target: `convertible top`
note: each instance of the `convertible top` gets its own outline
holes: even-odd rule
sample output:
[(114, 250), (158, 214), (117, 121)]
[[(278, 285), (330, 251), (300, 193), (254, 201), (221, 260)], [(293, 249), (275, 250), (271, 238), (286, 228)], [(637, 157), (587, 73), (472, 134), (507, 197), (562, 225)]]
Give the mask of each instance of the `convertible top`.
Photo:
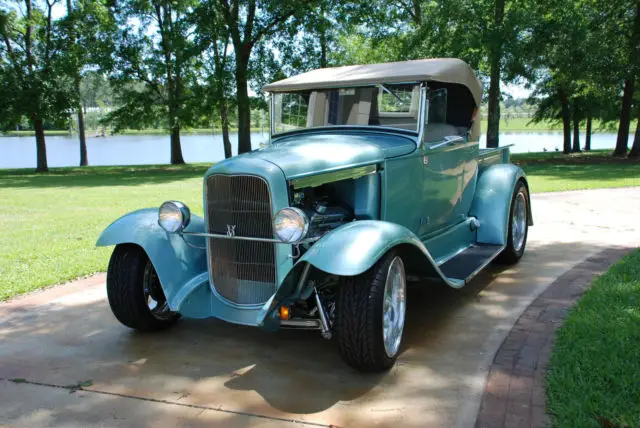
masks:
[(266, 85), (262, 89), (267, 92), (283, 92), (365, 85), (374, 84), (428, 81), (462, 85), (467, 88), (473, 97), (476, 107), (480, 105), (482, 93), (482, 86), (470, 66), (460, 59), (450, 58), (435, 58), (396, 62), (347, 66), (317, 69)]

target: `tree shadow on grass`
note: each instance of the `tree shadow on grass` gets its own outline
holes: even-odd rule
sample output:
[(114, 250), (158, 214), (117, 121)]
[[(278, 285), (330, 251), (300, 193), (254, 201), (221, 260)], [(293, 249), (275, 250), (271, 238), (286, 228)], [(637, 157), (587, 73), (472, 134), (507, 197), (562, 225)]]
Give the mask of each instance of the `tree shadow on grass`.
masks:
[(640, 163), (626, 164), (609, 164), (587, 165), (524, 165), (523, 168), (528, 175), (533, 176), (543, 176), (566, 180), (581, 182), (614, 181), (628, 179), (637, 179), (640, 185)]
[(84, 187), (123, 186), (133, 186), (149, 184), (161, 184), (193, 178), (202, 178), (211, 164), (191, 164), (177, 166), (169, 165), (129, 166), (107, 167), (67, 168), (53, 168), (49, 173), (41, 174), (36, 174), (31, 170), (8, 170), (0, 171), (0, 188), (27, 188)]

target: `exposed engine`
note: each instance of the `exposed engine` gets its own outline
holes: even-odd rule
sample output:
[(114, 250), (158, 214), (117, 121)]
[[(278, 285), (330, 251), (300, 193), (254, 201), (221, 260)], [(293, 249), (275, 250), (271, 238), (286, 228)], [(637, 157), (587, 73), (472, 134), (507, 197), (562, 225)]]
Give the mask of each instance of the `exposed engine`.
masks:
[(346, 223), (354, 218), (353, 210), (341, 201), (332, 188), (331, 183), (318, 187), (298, 190), (293, 193), (293, 206), (302, 209), (309, 219), (309, 231), (307, 235), (308, 238), (318, 237)]

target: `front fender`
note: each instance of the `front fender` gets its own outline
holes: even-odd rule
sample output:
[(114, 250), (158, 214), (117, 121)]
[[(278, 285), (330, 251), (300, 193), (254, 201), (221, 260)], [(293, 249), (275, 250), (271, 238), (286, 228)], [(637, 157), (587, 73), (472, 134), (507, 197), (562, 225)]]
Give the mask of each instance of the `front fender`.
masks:
[[(522, 180), (528, 190), (528, 185), (524, 171), (518, 166), (511, 164), (497, 164), (488, 167), (481, 172), (478, 178), (476, 189), (470, 212), (470, 215), (476, 217), (480, 223), (477, 234), (477, 242), (485, 244), (505, 245), (507, 241), (509, 217), (514, 189), (518, 181)], [(529, 225), (533, 225), (530, 200), (529, 198), (529, 217), (528, 221)]]
[[(102, 232), (96, 244), (98, 246), (105, 246), (121, 244), (136, 244), (143, 248), (155, 268), (171, 309), (178, 310), (187, 293), (196, 289), (204, 282), (208, 281), (205, 239), (200, 237), (188, 236), (182, 237), (177, 234), (169, 234), (158, 225), (158, 208), (150, 208), (131, 212), (116, 220)], [(190, 232), (204, 232), (204, 223), (201, 217), (192, 215), (190, 225), (185, 229)], [(188, 239), (193, 246), (188, 245), (184, 239)]]
[(363, 273), (370, 269), (381, 257), (394, 247), (402, 246), (411, 249), (410, 253), (414, 262), (428, 267), (428, 270), (452, 287), (461, 287), (460, 283), (451, 280), (444, 276), (427, 249), (417, 236), (403, 226), (385, 221), (365, 220), (348, 223), (330, 232), (312, 246), (300, 259), (297, 264), (306, 262), (325, 272), (340, 276), (355, 276)]

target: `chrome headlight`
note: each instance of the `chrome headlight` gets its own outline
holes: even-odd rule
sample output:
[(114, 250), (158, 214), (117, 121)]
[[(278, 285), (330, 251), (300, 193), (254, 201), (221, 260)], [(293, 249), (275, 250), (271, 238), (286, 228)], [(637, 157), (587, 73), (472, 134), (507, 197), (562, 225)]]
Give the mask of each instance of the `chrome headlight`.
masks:
[(274, 218), (273, 225), (274, 232), (277, 238), (282, 241), (287, 243), (299, 241), (305, 237), (309, 228), (309, 221), (305, 213), (300, 209), (293, 207), (288, 207), (280, 210)]
[(186, 227), (187, 227), (190, 221), (190, 210), (186, 205), (178, 201), (167, 201), (160, 206), (158, 216), (158, 223), (163, 229), (169, 233), (179, 233)]

